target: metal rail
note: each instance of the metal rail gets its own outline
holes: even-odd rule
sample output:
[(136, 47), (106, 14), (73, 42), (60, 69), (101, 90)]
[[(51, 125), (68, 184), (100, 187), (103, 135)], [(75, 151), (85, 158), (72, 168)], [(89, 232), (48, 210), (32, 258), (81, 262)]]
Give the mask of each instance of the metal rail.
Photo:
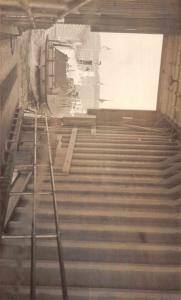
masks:
[(52, 191), (53, 203), (54, 213), (55, 223), (56, 235), (58, 251), (59, 264), (60, 270), (60, 277), (61, 281), (62, 293), (63, 300), (68, 300), (68, 295), (67, 286), (65, 269), (63, 255), (63, 250), (61, 242), (61, 235), (59, 223), (58, 207), (57, 202), (55, 188), (54, 174), (52, 156), (50, 140), (50, 137), (48, 123), (47, 116), (45, 116), (46, 129), (48, 146), (48, 151), (50, 168), (51, 182)]
[(31, 300), (35, 300), (36, 298), (36, 207), (37, 187), (37, 115), (35, 112), (34, 129), (34, 155), (33, 174), (33, 198), (32, 217), (32, 222), (31, 241), (31, 265), (30, 284), (30, 298)]
[[(45, 133), (47, 136), (47, 142), (48, 154), (49, 162), (47, 163), (48, 171), (50, 172), (51, 182), (51, 187), (50, 191), (46, 192), (38, 192), (37, 175), (38, 167), (42, 165), (37, 163), (37, 150), (38, 142), (37, 144), (38, 124), (38, 117), (36, 112), (34, 118), (34, 147), (33, 171), (32, 169), (33, 177), (33, 188), (32, 192), (21, 191), (19, 192), (10, 192), (10, 196), (18, 196), (27, 195), (32, 196), (32, 211), (31, 230), (31, 234), (21, 235), (11, 235), (3, 234), (2, 238), (5, 239), (14, 240), (12, 239), (19, 240), (28, 239), (30, 242), (31, 255), (30, 280), (30, 300), (36, 300), (36, 241), (40, 239), (56, 239), (57, 241), (58, 256), (59, 262), (60, 275), (62, 294), (62, 300), (68, 300), (68, 296), (66, 278), (64, 262), (63, 255), (63, 249), (61, 243), (61, 235), (59, 223), (58, 206), (57, 204), (56, 193), (54, 175), (52, 155), (50, 140), (50, 134), (49, 130), (48, 119), (45, 115)], [(40, 195), (52, 195), (53, 201), (53, 205), (55, 225), (55, 229), (56, 229), (54, 234), (36, 234), (36, 220), (37, 200)]]
[[(22, 239), (26, 239), (30, 240), (31, 239), (31, 235), (27, 234), (28, 235), (13, 235), (3, 234), (1, 238), (5, 240), (11, 240)], [(41, 235), (37, 234), (36, 236), (36, 240), (39, 239), (55, 239), (56, 237), (56, 235), (54, 234), (43, 234)]]
[[(10, 195), (18, 195), (22, 196), (25, 195), (23, 196), (27, 195), (32, 196), (35, 194), (32, 192), (10, 192)], [(53, 193), (51, 192), (36, 192), (36, 195), (50, 195)]]

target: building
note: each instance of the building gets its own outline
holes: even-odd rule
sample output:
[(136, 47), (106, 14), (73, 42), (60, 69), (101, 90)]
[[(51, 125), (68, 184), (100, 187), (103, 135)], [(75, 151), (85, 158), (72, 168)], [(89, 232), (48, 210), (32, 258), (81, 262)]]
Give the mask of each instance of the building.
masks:
[[(52, 40), (61, 40), (60, 46), (57, 46), (56, 49), (64, 53), (68, 57), (67, 66), (67, 70), (66, 74), (68, 78), (72, 81), (76, 91), (77, 97), (76, 102), (71, 111), (75, 112), (80, 112), (85, 111), (89, 108), (93, 108), (97, 107), (99, 96), (99, 86), (97, 83), (99, 80), (99, 68), (100, 62), (99, 58), (101, 46), (100, 45), (100, 38), (98, 33), (92, 33), (90, 30), (90, 26), (86, 25), (78, 25), (64, 24), (60, 23), (62, 24), (57, 24), (48, 30), (48, 34)], [(59, 70), (60, 74), (62, 72), (62, 68), (59, 68), (58, 63), (56, 63), (55, 69)]]
[(82, 72), (82, 76), (81, 83), (77, 87), (79, 94), (79, 96), (82, 101), (83, 110), (85, 111), (90, 108), (98, 107), (98, 102), (100, 90), (99, 83), (98, 85), (99, 79), (100, 52), (101, 48), (100, 41), (100, 37), (98, 33), (94, 33), (90, 32), (90, 28), (88, 28), (85, 34), (84, 38), (84, 42), (78, 48), (76, 54), (77, 59), (78, 63), (78, 67)]

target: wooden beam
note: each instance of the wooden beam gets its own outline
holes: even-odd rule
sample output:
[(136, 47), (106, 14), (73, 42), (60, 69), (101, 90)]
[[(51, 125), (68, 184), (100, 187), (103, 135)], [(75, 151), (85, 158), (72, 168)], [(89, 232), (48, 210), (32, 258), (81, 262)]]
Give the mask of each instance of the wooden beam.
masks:
[(156, 17), (148, 18), (140, 17), (142, 18), (134, 17), (123, 17), (112, 15), (101, 15), (73, 14), (69, 14), (65, 19), (65, 23), (72, 24), (81, 24), (90, 25), (92, 31), (113, 32), (133, 32), (162, 33), (172, 33), (181, 31), (181, 27), (180, 18), (175, 18), (171, 17), (167, 18), (160, 18)]
[(67, 4), (63, 1), (58, 1), (61, 3), (57, 3), (57, 0), (56, 3), (53, 1), (47, 1), (43, 0), (41, 1), (33, 0), (35, 1), (30, 1), (29, 6), (33, 9), (39, 9), (53, 11), (51, 10), (58, 11), (62, 11), (66, 9), (67, 9)]
[(164, 130), (162, 129), (151, 127), (145, 127), (133, 124), (130, 124), (126, 122), (122, 125), (128, 128), (132, 128), (137, 130), (146, 131), (159, 133), (166, 132), (165, 128)]
[[(0, 0), (0, 4), (1, 14), (3, 14), (4, 7), (7, 13), (7, 8), (11, 8), (11, 13), (13, 9), (18, 16), (18, 13), (22, 14), (23, 12), (27, 15), (29, 23), (25, 24), (20, 22), (20, 24), (18, 23), (22, 30), (25, 30), (32, 27), (33, 28), (44, 28), (46, 27), (46, 23), (37, 23), (35, 19), (36, 10), (41, 10), (41, 17), (43, 17), (44, 16), (44, 12), (45, 10), (45, 18), (47, 14), (48, 13), (46, 12), (55, 14), (53, 22), (54, 24), (58, 18), (63, 18), (68, 14), (72, 12), (73, 12), (81, 7), (91, 1), (92, 0), (82, 0), (62, 1), (54, 1), (50, 2), (49, 0), (37, 0), (39, 1), (33, 0)], [(50, 17), (48, 15), (47, 20), (47, 27), (50, 27), (52, 24), (52, 22), (49, 22)], [(9, 20), (12, 21), (13, 24), (13, 20)], [(57, 3), (60, 2), (62, 3)]]
[(9, 38), (11, 36), (18, 36), (19, 34), (18, 28), (16, 26), (8, 25), (1, 24), (0, 27), (0, 39), (1, 37), (4, 38)]
[(67, 9), (63, 12), (65, 13), (58, 14), (59, 19), (60, 18), (64, 18), (67, 15), (71, 13), (73, 13), (92, 1), (93, 0), (74, 0), (69, 3), (69, 1), (65, 1), (67, 2)]
[(57, 166), (59, 164), (59, 160), (58, 153), (60, 153), (62, 146), (62, 135), (57, 135), (58, 137), (58, 143), (56, 149), (55, 157), (54, 161), (54, 165)]
[[(46, 10), (46, 9), (51, 10), (63, 10), (67, 8), (67, 4), (65, 3), (56, 3), (44, 0), (41, 1), (39, 0), (34, 1), (30, 0), (32, 1), (26, 1), (31, 9), (35, 9), (34, 8)], [(21, 0), (0, 0), (0, 6), (8, 7), (21, 8), (23, 9), (21, 3), (22, 5)]]
[(78, 129), (77, 128), (73, 128), (72, 131), (71, 137), (69, 143), (65, 159), (62, 171), (64, 172), (62, 173), (69, 173), (72, 159), (74, 148), (77, 136)]
[[(13, 9), (15, 10), (2, 9), (0, 6), (0, 16), (9, 17), (9, 18), (14, 17), (22, 17), (27, 16), (25, 12), (21, 10)], [(34, 11), (36, 12), (33, 12), (34, 17), (37, 18), (53, 18), (57, 17), (57, 15), (55, 11), (53, 12), (49, 11), (39, 12)]]
[(32, 23), (33, 28), (37, 28), (36, 27), (33, 14), (32, 13), (31, 7), (29, 5), (29, 1), (27, 0), (18, 0), (18, 1), (22, 7), (22, 8), (26, 13), (29, 18), (31, 25)]
[(91, 131), (91, 135), (96, 135), (96, 126), (92, 126)]
[[(11, 196), (9, 200), (8, 207), (5, 220), (4, 227), (4, 231), (6, 230), (7, 226), (13, 215), (15, 208), (16, 208), (21, 197), (20, 195), (14, 195), (16, 196)], [(21, 175), (14, 186), (12, 191), (14, 192), (18, 191), (19, 192), (24, 192), (25, 189), (27, 185), (31, 178), (32, 174), (32, 172), (30, 172), (26, 177), (22, 176)]]
[(96, 123), (96, 116), (90, 115), (79, 114), (75, 116), (67, 115), (65, 115), (62, 120), (64, 125), (73, 126), (85, 126), (89, 127), (90, 126), (94, 126)]

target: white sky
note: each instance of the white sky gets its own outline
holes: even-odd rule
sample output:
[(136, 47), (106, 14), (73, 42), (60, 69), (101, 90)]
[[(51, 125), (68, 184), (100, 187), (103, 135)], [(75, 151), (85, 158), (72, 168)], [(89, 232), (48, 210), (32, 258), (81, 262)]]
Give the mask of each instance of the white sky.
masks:
[[(112, 100), (100, 105), (101, 108), (137, 109), (142, 109), (155, 110), (156, 106), (158, 86), (160, 65), (162, 42), (162, 35), (131, 34), (109, 33), (101, 33), (101, 43), (102, 45), (101, 54), (100, 79), (101, 87), (100, 99), (108, 99)], [(106, 47), (112, 48), (108, 51)]]

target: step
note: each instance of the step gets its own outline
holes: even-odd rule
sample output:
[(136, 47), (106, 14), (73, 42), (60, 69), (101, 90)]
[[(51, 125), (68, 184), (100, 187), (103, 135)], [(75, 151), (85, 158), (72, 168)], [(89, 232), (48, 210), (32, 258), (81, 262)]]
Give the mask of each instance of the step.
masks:
[(142, 161), (155, 162), (160, 163), (165, 160), (168, 156), (153, 156), (149, 155), (145, 156), (141, 155), (135, 155), (117, 154), (107, 154), (101, 153), (103, 154), (91, 153), (73, 153), (73, 159), (77, 159), (82, 160), (86, 159), (91, 160), (105, 160), (109, 161), (109, 160), (118, 162), (119, 161)]
[[(170, 145), (174, 146), (178, 146), (178, 144), (176, 141), (168, 140), (158, 140), (160, 139), (152, 140), (146, 139), (145, 137), (141, 138), (137, 137), (137, 138), (127, 138), (119, 136), (117, 137), (106, 137), (99, 135), (98, 137), (97, 135), (91, 136), (86, 136), (78, 135), (77, 140), (79, 142), (85, 142), (89, 144), (90, 143), (94, 142), (111, 143), (130, 144), (134, 143), (148, 145), (155, 145), (168, 146)], [(68, 140), (67, 137), (63, 137), (63, 141), (67, 141)]]
[(74, 152), (75, 153), (92, 153), (101, 154), (99, 153), (107, 154), (112, 154), (133, 155), (154, 156), (171, 156), (177, 153), (177, 150), (152, 150), (146, 149), (148, 150), (134, 149), (120, 149), (122, 148), (117, 149), (111, 148), (113, 149), (108, 149), (105, 147), (100, 148), (80, 147), (75, 147)]
[[(155, 204), (151, 205), (150, 203), (143, 205), (145, 204), (135, 203), (121, 203), (114, 201), (116, 202), (105, 202), (97, 200), (98, 201), (86, 201), (85, 196), (84, 199), (85, 201), (77, 199), (71, 200), (70, 201), (67, 197), (62, 199), (57, 199), (58, 205), (65, 209), (67, 208), (78, 209), (84, 208), (85, 209), (92, 209), (96, 210), (103, 209), (107, 210), (114, 209), (120, 210), (124, 211), (125, 209), (130, 212), (147, 212), (148, 210), (154, 214), (154, 212), (162, 212), (175, 213), (178, 209), (170, 204), (168, 205), (164, 204), (162, 205)], [(38, 207), (43, 208), (52, 208), (52, 197), (48, 198), (45, 200), (43, 196), (43, 199), (41, 199), (37, 200), (38, 204)], [(19, 204), (19, 208), (29, 204), (29, 200), (22, 199)]]
[(95, 160), (91, 159), (91, 160), (86, 159), (82, 160), (78, 160), (74, 158), (73, 157), (71, 164), (71, 166), (77, 166), (96, 167), (101, 167), (126, 168), (134, 168), (143, 169), (147, 168), (148, 169), (157, 170), (166, 169), (163, 165), (163, 167), (157, 162), (147, 162), (143, 161), (139, 162), (131, 161), (121, 161), (101, 160)]
[[(164, 289), (172, 291), (175, 289), (180, 289), (181, 270), (181, 266), (173, 266), (134, 264), (126, 264), (94, 262), (83, 262), (65, 261), (65, 266), (68, 285), (77, 287), (108, 288), (135, 289), (145, 289), (162, 290)], [(17, 261), (12, 260), (0, 259), (0, 266), (1, 270), (0, 277), (0, 284), (4, 285), (5, 284), (13, 285), (16, 280), (19, 284), (28, 285), (30, 278), (30, 262), (25, 260)], [(36, 265), (37, 283), (40, 285), (44, 285), (55, 286), (60, 284), (59, 271), (59, 264), (55, 261), (37, 261)]]
[[(98, 123), (96, 127), (97, 129), (104, 130), (108, 130), (106, 129), (113, 130), (121, 130), (128, 131), (141, 132), (151, 134), (167, 134), (170, 132), (170, 128), (168, 127), (156, 127), (153, 120), (150, 122), (147, 120), (146, 120), (135, 119), (132, 125), (132, 121), (130, 124), (130, 120), (127, 119), (127, 120), (121, 117), (120, 120), (120, 124), (116, 124), (112, 125), (113, 124), (106, 125), (108, 124), (102, 124)], [(144, 123), (146, 125), (143, 125), (143, 121)], [(146, 124), (147, 122), (147, 126)]]
[[(63, 247), (64, 259), (74, 261), (110, 262), (125, 263), (149, 264), (172, 265), (177, 265), (181, 258), (181, 248), (180, 246), (137, 243), (126, 243), (110, 242), (90, 241), (90, 242), (67, 240), (63, 240), (62, 243)], [(13, 240), (3, 239), (1, 244), (0, 255), (1, 258), (11, 259), (18, 258), (20, 254), (25, 259), (30, 259), (30, 250), (31, 240)], [(45, 238), (42, 240), (36, 240), (36, 256), (38, 260), (57, 260), (57, 244), (55, 240), (49, 240)]]
[[(83, 167), (71, 166), (70, 171), (71, 174), (93, 174), (112, 175), (116, 175), (114, 176), (121, 175), (141, 176), (150, 177), (162, 177), (163, 173), (162, 174), (162, 170), (144, 169), (145, 168), (141, 169), (131, 168), (125, 168), (117, 169), (119, 168), (101, 167)], [(55, 170), (55, 175), (56, 173), (56, 168)]]
[[(181, 291), (160, 291), (148, 290), (150, 291), (142, 290), (133, 290), (135, 289), (129, 290), (120, 289), (92, 288), (78, 288), (68, 287), (69, 300), (123, 300), (180, 300)], [(3, 298), (7, 300), (29, 300), (29, 287), (21, 287), (9, 286), (0, 286), (0, 292)], [(59, 287), (37, 286), (37, 300), (63, 300), (61, 296), (61, 292)]]
[[(101, 174), (107, 176), (108, 175), (123, 176), (123, 172), (125, 172), (125, 176), (132, 176), (134, 179), (134, 176), (148, 177), (152, 176), (160, 177), (160, 179), (167, 178), (174, 175), (177, 172), (181, 169), (180, 167), (172, 166), (173, 167), (168, 166), (168, 168), (163, 167), (165, 168), (162, 169), (161, 167), (157, 169), (151, 168), (152, 169), (146, 168), (138, 168), (133, 166), (135, 165), (131, 165), (127, 167), (115, 168), (117, 167), (101, 166), (96, 166), (98, 167), (92, 166), (72, 166), (73, 170), (77, 170), (78, 173), (80, 168), (80, 170), (85, 170), (85, 174), (87, 173), (87, 169), (93, 170), (95, 172), (91, 172), (90, 175), (96, 175), (95, 169), (96, 170), (97, 169), (99, 173), (97, 174)], [(30, 156), (28, 160), (24, 157), (20, 160), (21, 159), (16, 159), (16, 163), (17, 169), (19, 165), (19, 170), (21, 171), (30, 170), (31, 168)], [(62, 172), (62, 166), (60, 165), (61, 166), (54, 165), (54, 175), (69, 175)], [(39, 170), (43, 171), (41, 175), (50, 175), (50, 169), (47, 167), (41, 167), (39, 166)], [(44, 158), (44, 164), (48, 164), (48, 156)], [(60, 160), (62, 163), (62, 157), (56, 156), (56, 161)], [(38, 157), (38, 164), (40, 165), (42, 163), (41, 162)], [(102, 174), (102, 171), (108, 171), (104, 174), (105, 173)], [(70, 170), (69, 173), (70, 175)]]
[[(108, 135), (110, 134), (104, 134), (106, 133), (101, 134), (96, 131), (96, 134), (94, 135), (86, 134), (88, 135), (79, 134), (78, 132), (77, 140), (80, 141), (85, 141), (89, 143), (94, 142), (100, 141), (105, 142), (109, 141), (115, 143), (113, 142), (118, 142), (129, 143), (130, 141), (138, 143), (147, 143), (149, 144), (151, 142), (155, 143), (158, 142), (158, 145), (165, 144), (167, 145), (172, 144), (178, 145), (177, 141), (175, 141), (171, 140), (168, 136), (160, 136), (160, 140), (158, 137), (159, 136), (149, 135), (145, 135), (141, 133), (131, 133), (123, 131), (122, 132), (117, 134), (115, 133)], [(125, 134), (128, 133), (127, 135)], [(66, 141), (66, 136), (65, 139)]]
[[(172, 213), (158, 212), (154, 212), (154, 214), (151, 212), (136, 212), (134, 211), (113, 209), (107, 210), (102, 209), (96, 210), (91, 208), (88, 210), (83, 208), (79, 209), (73, 208), (62, 208), (60, 205), (59, 212), (59, 217), (62, 222), (73, 222), (76, 224), (81, 224), (86, 222), (90, 224), (108, 224), (131, 225), (145, 225), (165, 227), (176, 227), (179, 216), (176, 212)], [(36, 216), (38, 222), (54, 222), (54, 217), (53, 204), (49, 208), (41, 208), (37, 207)], [(14, 214), (13, 220), (26, 220), (30, 213), (29, 207), (17, 207)]]
[[(78, 137), (82, 137), (85, 139), (96, 139), (100, 137), (106, 139), (108, 135), (109, 136), (114, 139), (118, 138), (119, 139), (123, 137), (121, 136), (125, 136), (125, 137), (125, 139), (134, 138), (134, 136), (142, 136), (143, 139), (158, 139), (158, 137), (161, 137), (159, 138), (164, 140), (168, 139), (172, 140), (170, 134), (168, 133), (163, 135), (161, 134), (154, 133), (146, 134), (145, 132), (137, 131), (129, 131), (124, 128), (125, 129), (118, 132), (116, 131), (101, 130), (101, 133), (99, 128), (96, 128), (96, 134), (92, 135), (83, 135), (83, 133), (80, 128)], [(126, 136), (124, 135), (128, 135)]]
[[(177, 143), (177, 141), (170, 138), (169, 139), (170, 135), (169, 134), (165, 135), (157, 135), (156, 133), (151, 135), (146, 135), (141, 133), (143, 132), (132, 132), (122, 131), (122, 132), (117, 134), (117, 136), (113, 136), (111, 135), (107, 137), (107, 136), (99, 134), (97, 130), (98, 130), (96, 127), (96, 134), (94, 135), (83, 135), (78, 134), (78, 138), (82, 140), (88, 140), (92, 141), (100, 139), (105, 141), (109, 139), (114, 141), (115, 140), (123, 140), (121, 139), (128, 141), (132, 139), (136, 141), (146, 141), (150, 138), (155, 137), (156, 140), (158, 140), (158, 136), (160, 137), (160, 141), (165, 140), (165, 141), (168, 140), (168, 143)], [(136, 135), (143, 135), (143, 137), (141, 138), (137, 137), (139, 138), (130, 137), (131, 134)], [(122, 137), (122, 135), (126, 135), (127, 133), (127, 137)], [(80, 132), (81, 134), (81, 131)]]
[[(129, 175), (127, 176), (122, 176), (124, 175), (114, 177), (109, 175), (105, 176), (101, 174), (99, 175), (87, 174), (83, 175), (81, 174), (77, 175), (73, 174), (69, 174), (69, 176), (62, 174), (56, 174), (55, 173), (54, 178), (56, 184), (63, 183), (78, 183), (105, 184), (111, 184), (118, 185), (122, 184), (131, 185), (139, 185), (141, 186), (146, 185), (150, 185), (161, 186), (168, 185), (168, 182), (161, 178), (150, 177), (140, 176), (138, 177)], [(37, 173), (41, 172), (40, 182), (46, 183), (50, 182), (50, 171), (42, 172), (43, 171), (38, 169)]]
[[(107, 194), (107, 193), (112, 194), (142, 194), (155, 195), (159, 197), (159, 195), (164, 196), (171, 192), (171, 189), (165, 188), (167, 187), (153, 186), (155, 187), (149, 186), (139, 186), (131, 184), (131, 185), (122, 184), (116, 185), (106, 184), (106, 185), (103, 183), (99, 184), (83, 183), (85, 184), (77, 183), (72, 183), (71, 186), (71, 192), (73, 193), (80, 192), (84, 193)], [(56, 185), (55, 187), (56, 193), (67, 192), (65, 191), (70, 191), (70, 186), (69, 182), (65, 182), (57, 184)], [(47, 192), (52, 190), (51, 185), (50, 183), (45, 183), (39, 182), (39, 187), (38, 191), (41, 192)], [(28, 184), (27, 188), (27, 192), (29, 191), (33, 191), (33, 184)]]
[[(176, 204), (177, 204), (176, 200), (173, 200), (168, 197), (163, 196), (159, 197), (147, 195), (142, 196), (138, 195), (128, 195), (130, 196), (122, 195), (97, 195), (99, 196), (89, 194), (85, 195), (81, 193), (77, 193), (73, 194), (68, 192), (63, 192), (60, 194), (56, 194), (57, 202), (59, 202), (63, 205), (81, 206), (84, 207), (88, 206), (97, 207), (101, 207), (113, 208), (115, 207), (136, 209), (143, 208), (150, 211), (150, 209), (167, 209), (174, 212)], [(37, 200), (40, 205), (44, 205), (48, 206), (52, 204), (52, 196), (48, 195), (38, 196), (37, 194)], [(29, 203), (30, 199), (30, 196), (25, 196), (25, 195), (21, 197), (20, 206), (23, 206)]]
[[(135, 242), (167, 244), (181, 244), (181, 237), (180, 228), (168, 228), (152, 226), (138, 226), (132, 225), (123, 226), (99, 224), (89, 224), (85, 223), (79, 224), (73, 223), (63, 223), (63, 221), (60, 225), (61, 230), (62, 238), (68, 240), (96, 241), (127, 242)], [(31, 234), (31, 215), (28, 222), (26, 223), (18, 221), (10, 221), (8, 228), (8, 234), (12, 235)], [(55, 225), (51, 223), (50, 224), (44, 223), (36, 224), (36, 234), (55, 234)]]
[(112, 130), (108, 128), (102, 129), (96, 128), (96, 135), (102, 134), (101, 135), (105, 134), (114, 135), (120, 135), (131, 136), (135, 137), (140, 136), (150, 138), (171, 138), (171, 135), (169, 133), (165, 132), (166, 133), (162, 132), (158, 133), (145, 131), (133, 130), (119, 127), (119, 128)]
[[(82, 141), (76, 140), (76, 142), (75, 147), (82, 148), (101, 148), (114, 149), (118, 148), (119, 149), (128, 149), (129, 151), (133, 150), (156, 151), (164, 151), (175, 150), (179, 151), (180, 150), (180, 146), (171, 144), (172, 145), (163, 145), (151, 144), (149, 145), (132, 142), (131, 144), (117, 143), (119, 142), (113, 143), (109, 143), (109, 141), (105, 142), (98, 140), (100, 141), (91, 141), (93, 142)], [(64, 139), (63, 142), (64, 144)]]
[[(55, 172), (54, 179), (56, 185), (67, 183), (72, 184), (93, 184), (98, 185), (104, 184), (109, 185), (129, 186), (146, 187), (151, 188), (153, 185), (155, 189), (163, 188), (164, 187), (168, 189), (177, 185), (180, 183), (181, 176), (179, 173), (174, 175), (168, 176), (167, 177), (164, 171), (164, 177), (153, 177), (137, 176), (129, 175), (111, 176), (104, 174), (97, 175), (97, 174), (69, 174), (68, 176), (63, 173), (59, 173)], [(40, 174), (39, 179), (39, 183), (42, 185), (50, 183), (51, 179), (50, 170), (44, 168), (38, 167), (37, 170), (37, 174)]]

